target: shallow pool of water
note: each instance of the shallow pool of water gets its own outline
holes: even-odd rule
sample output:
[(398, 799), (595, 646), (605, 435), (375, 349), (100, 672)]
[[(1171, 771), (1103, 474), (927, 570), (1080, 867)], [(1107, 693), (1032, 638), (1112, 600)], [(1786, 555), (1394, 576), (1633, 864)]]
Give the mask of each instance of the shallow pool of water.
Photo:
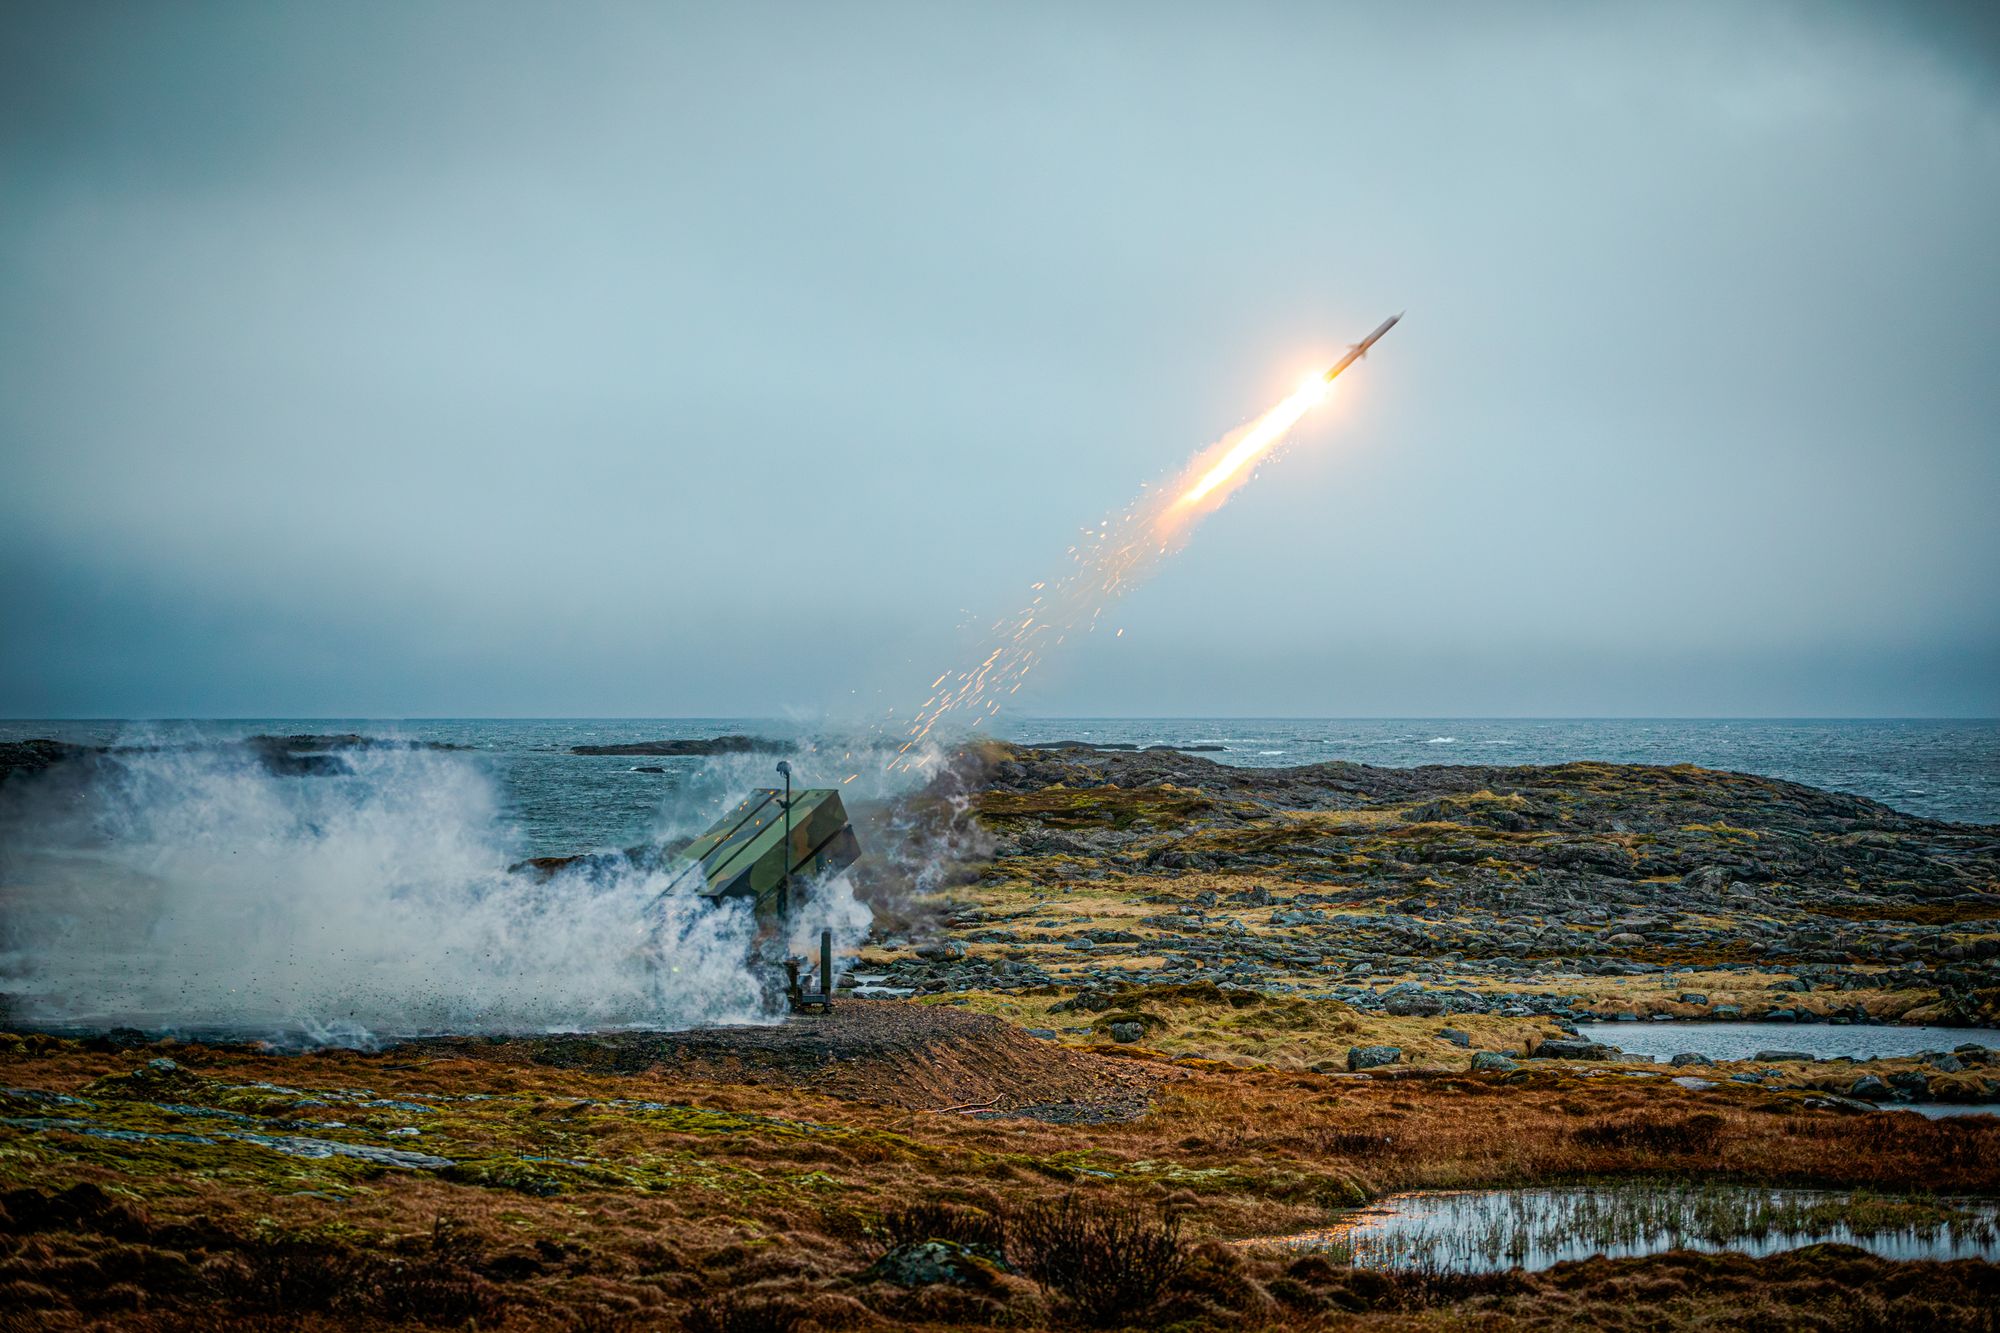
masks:
[(1918, 1104), (1886, 1104), (1880, 1109), (1912, 1112), (1933, 1119), (1949, 1117), (1986, 1115), (1991, 1116), (2000, 1116), (2000, 1104), (1990, 1103), (1977, 1104), (1922, 1103)]
[(1947, 1051), (1968, 1042), (2000, 1050), (2000, 1030), (1919, 1026), (1725, 1022), (1638, 1022), (1593, 1023), (1581, 1029), (1590, 1039), (1610, 1044), (1632, 1055), (1663, 1060), (1686, 1051), (1717, 1060), (1746, 1060), (1765, 1050), (1803, 1051), (1821, 1059), (1846, 1057), (1858, 1060), (1907, 1056), (1926, 1050)]
[(1897, 1200), (1837, 1193), (1730, 1186), (1622, 1185), (1597, 1187), (1423, 1192), (1392, 1196), (1373, 1207), (1357, 1210), (1331, 1227), (1288, 1236), (1254, 1239), (1242, 1244), (1327, 1253), (1338, 1262), (1376, 1268), (1423, 1267), (1465, 1271), (1535, 1270), (1592, 1256), (1633, 1257), (1679, 1249), (1769, 1254), (1810, 1244), (1837, 1241), (1895, 1260), (1972, 1258), (2000, 1260), (2000, 1204), (1978, 1200)]

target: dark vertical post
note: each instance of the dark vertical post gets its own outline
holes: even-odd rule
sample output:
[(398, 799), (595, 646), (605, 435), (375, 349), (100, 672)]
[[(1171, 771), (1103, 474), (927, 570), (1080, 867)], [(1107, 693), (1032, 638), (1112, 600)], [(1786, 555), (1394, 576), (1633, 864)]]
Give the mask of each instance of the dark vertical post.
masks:
[(824, 997), (826, 1010), (830, 1012), (834, 993), (833, 952), (832, 933), (830, 929), (822, 929), (820, 945), (820, 987)]
[(784, 867), (779, 899), (779, 915), (781, 922), (789, 923), (792, 884), (791, 791), (791, 781), (792, 771), (788, 761), (780, 760), (776, 770), (783, 775), (785, 783), (783, 802), (783, 847)]

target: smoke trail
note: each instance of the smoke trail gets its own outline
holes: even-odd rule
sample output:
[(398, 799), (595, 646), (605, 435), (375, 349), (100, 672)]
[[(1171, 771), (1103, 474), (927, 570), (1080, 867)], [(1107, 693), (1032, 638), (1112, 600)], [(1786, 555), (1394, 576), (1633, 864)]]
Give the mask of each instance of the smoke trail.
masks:
[(1223, 505), (1283, 443), (1300, 420), (1326, 397), (1333, 385), (1321, 376), (1309, 376), (1294, 392), (1255, 419), (1199, 451), (1161, 486), (1147, 488), (1122, 512), (1086, 529), (1068, 552), (1073, 564), (1062, 576), (1032, 585), (1030, 603), (990, 626), (976, 666), (939, 675), (906, 730), (902, 753), (892, 766), (907, 766), (942, 723), (973, 726), (996, 716), (1045, 656), (1074, 635), (1094, 632), (1106, 607), (1146, 579), (1165, 558), (1185, 544), (1197, 522)]
[(238, 746), (123, 754), (107, 761), (88, 785), (24, 784), (8, 790), (0, 822), (0, 982), (15, 1021), (189, 1031), (207, 1029), (293, 1040), (358, 1039), (367, 1033), (539, 1031), (769, 1020), (771, 1003), (747, 962), (756, 926), (742, 904), (716, 905), (687, 891), (659, 898), (666, 879), (659, 871), (605, 859), (550, 877), (511, 871), (493, 789), (484, 771), (467, 757), (389, 748), (345, 751), (345, 775), (276, 775)]

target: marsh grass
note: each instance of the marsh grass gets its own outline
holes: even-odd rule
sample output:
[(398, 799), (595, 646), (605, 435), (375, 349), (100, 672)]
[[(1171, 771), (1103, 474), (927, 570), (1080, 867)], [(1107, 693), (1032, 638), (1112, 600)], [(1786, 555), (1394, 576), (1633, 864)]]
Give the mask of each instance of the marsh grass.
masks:
[(1006, 1252), (1007, 1228), (1003, 1219), (982, 1208), (927, 1199), (884, 1213), (879, 1233), (889, 1246), (901, 1246), (931, 1240), (946, 1240), (982, 1254), (997, 1258)]
[(1070, 1194), (1053, 1201), (1033, 1205), (1014, 1218), (1009, 1258), (1040, 1285), (1065, 1300), (1085, 1323), (1101, 1326), (1126, 1323), (1145, 1314), (1189, 1265), (1190, 1253), (1182, 1238), (1179, 1214), (1158, 1216), (1142, 1208)]

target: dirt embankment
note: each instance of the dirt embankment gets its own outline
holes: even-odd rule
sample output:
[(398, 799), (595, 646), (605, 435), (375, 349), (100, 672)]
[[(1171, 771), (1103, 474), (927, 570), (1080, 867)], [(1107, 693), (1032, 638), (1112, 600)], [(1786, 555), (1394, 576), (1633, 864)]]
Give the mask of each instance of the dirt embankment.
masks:
[(1138, 1111), (1167, 1072), (1132, 1060), (1102, 1057), (1038, 1039), (992, 1016), (893, 1001), (850, 1000), (839, 1003), (830, 1015), (798, 1017), (772, 1026), (734, 1026), (665, 1033), (582, 1034), (493, 1042), (486, 1039), (439, 1038), (419, 1043), (465, 1057), (612, 1073), (655, 1072), (677, 1078), (798, 1089), (912, 1109), (979, 1108), (1007, 1111), (1032, 1107), (1040, 1114), (1087, 1119)]

